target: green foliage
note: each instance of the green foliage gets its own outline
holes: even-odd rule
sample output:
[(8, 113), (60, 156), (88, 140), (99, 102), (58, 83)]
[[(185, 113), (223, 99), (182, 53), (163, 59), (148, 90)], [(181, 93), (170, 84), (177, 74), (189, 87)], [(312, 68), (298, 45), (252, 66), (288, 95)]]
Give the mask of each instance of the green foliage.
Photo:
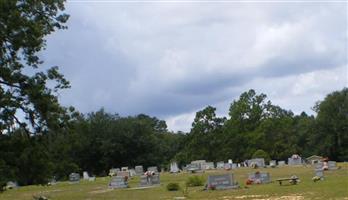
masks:
[(167, 190), (170, 191), (176, 191), (180, 190), (180, 187), (178, 183), (168, 183), (166, 187)]
[(255, 151), (253, 155), (252, 154), (252, 158), (264, 158), (266, 162), (269, 162), (271, 159), (268, 153), (261, 149), (258, 149), (260, 150)]
[[(28, 132), (32, 130), (35, 133), (45, 132), (49, 129), (56, 129), (64, 127), (67, 119), (69, 110), (60, 106), (55, 93), (60, 89), (69, 88), (69, 82), (58, 71), (58, 67), (54, 66), (45, 71), (40, 71), (39, 67), (43, 64), (38, 55), (45, 47), (45, 37), (58, 29), (64, 29), (68, 16), (62, 12), (64, 9), (64, 0), (38, 1), (2, 0), (0, 3), (0, 106), (0, 132), (4, 133), (12, 131), (14, 125), (19, 125)], [(19, 118), (17, 113), (25, 113), (25, 121)], [(48, 83), (53, 86), (48, 88)]]
[(186, 183), (185, 183), (187, 187), (203, 186), (205, 181), (204, 178), (205, 177), (197, 176), (190, 176), (186, 181)]

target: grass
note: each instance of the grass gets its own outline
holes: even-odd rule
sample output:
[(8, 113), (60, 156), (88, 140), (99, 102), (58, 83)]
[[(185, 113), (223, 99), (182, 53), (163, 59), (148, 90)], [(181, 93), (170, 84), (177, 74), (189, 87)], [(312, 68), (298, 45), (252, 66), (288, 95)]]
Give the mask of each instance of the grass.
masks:
[[(292, 175), (297, 175), (301, 181), (298, 185), (279, 186), (275, 181), (269, 184), (246, 186), (245, 182), (247, 174), (257, 170), (248, 168), (241, 168), (230, 171), (218, 170), (210, 171), (200, 174), (188, 174), (184, 173), (178, 174), (161, 173), (161, 186), (152, 188), (142, 189), (135, 189), (139, 182), (139, 177), (132, 178), (129, 183), (130, 189), (108, 189), (109, 177), (98, 177), (95, 182), (82, 181), (78, 184), (70, 184), (67, 182), (61, 182), (53, 186), (27, 186), (12, 190), (6, 191), (0, 194), (0, 200), (32, 200), (34, 195), (43, 195), (47, 197), (51, 200), (97, 200), (132, 199), (136, 200), (173, 199), (176, 197), (182, 197), (185, 195), (187, 199), (217, 199), (221, 200), (238, 199), (260, 199), (292, 199), (296, 200), (303, 199), (343, 199), (348, 200), (348, 165), (341, 163), (342, 169), (331, 171), (324, 171), (325, 180), (314, 183), (311, 179), (314, 175), (314, 169), (311, 167), (286, 167), (258, 169), (260, 171), (269, 172), (273, 181), (278, 178), (289, 177)], [(189, 176), (200, 175), (206, 180), (208, 175), (213, 174), (222, 174), (225, 173), (233, 173), (235, 178), (240, 183), (241, 189), (216, 191), (203, 191), (203, 186), (195, 187), (189, 187), (186, 192), (180, 191), (166, 191), (166, 185), (172, 182), (179, 183), (181, 187), (185, 189), (185, 182)]]

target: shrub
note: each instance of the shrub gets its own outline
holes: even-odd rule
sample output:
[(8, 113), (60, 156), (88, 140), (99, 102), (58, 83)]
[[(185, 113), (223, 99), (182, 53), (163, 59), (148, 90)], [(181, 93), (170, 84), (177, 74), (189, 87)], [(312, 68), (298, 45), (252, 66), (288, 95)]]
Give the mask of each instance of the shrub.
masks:
[(177, 191), (181, 188), (180, 187), (178, 183), (168, 183), (166, 188), (167, 188), (168, 191)]
[(199, 186), (203, 186), (204, 184), (204, 178), (199, 176), (192, 176), (188, 178), (186, 182), (186, 186), (190, 187)]

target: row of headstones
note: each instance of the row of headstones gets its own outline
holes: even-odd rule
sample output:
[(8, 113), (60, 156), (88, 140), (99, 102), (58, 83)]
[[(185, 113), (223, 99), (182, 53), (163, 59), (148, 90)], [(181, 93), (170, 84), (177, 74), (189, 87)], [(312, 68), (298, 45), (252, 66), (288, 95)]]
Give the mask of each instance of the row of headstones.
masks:
[[(128, 167), (122, 167), (121, 169), (117, 168), (113, 168), (109, 170), (109, 175), (112, 176), (126, 176), (130, 177), (135, 176), (140, 176), (144, 174), (144, 170), (143, 166), (139, 165), (140, 166), (135, 166), (135, 168), (133, 169), (128, 169)], [(152, 171), (158, 173), (158, 168), (156, 166), (152, 166), (147, 168), (147, 171)]]
[[(149, 187), (156, 186), (160, 184), (160, 175), (158, 174), (154, 174), (150, 176), (142, 175), (140, 177), (139, 187)], [(128, 182), (128, 180), (126, 176), (113, 176), (109, 184), (109, 188), (114, 188), (112, 189), (121, 188), (127, 188), (129, 187)]]

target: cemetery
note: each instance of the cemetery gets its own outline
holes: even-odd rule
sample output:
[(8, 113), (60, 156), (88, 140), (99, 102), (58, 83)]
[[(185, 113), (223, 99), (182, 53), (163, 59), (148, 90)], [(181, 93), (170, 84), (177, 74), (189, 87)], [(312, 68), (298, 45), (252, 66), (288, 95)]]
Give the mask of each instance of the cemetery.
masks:
[[(117, 170), (117, 175), (104, 177), (96, 177), (94, 181), (88, 181), (90, 177), (88, 173), (82, 173), (84, 181), (80, 181), (80, 174), (76, 173), (70, 173), (68, 182), (59, 182), (50, 186), (32, 186), (16, 187), (13, 183), (9, 183), (13, 188), (6, 191), (0, 195), (0, 200), (18, 199), (31, 200), (33, 196), (37, 196), (44, 193), (48, 199), (59, 199), (63, 200), (68, 199), (80, 200), (85, 199), (143, 199), (173, 199), (177, 198), (188, 199), (252, 199), (256, 196), (260, 199), (278, 199), (283, 197), (289, 199), (327, 199), (331, 197), (337, 197), (337, 199), (343, 199), (347, 197), (346, 187), (348, 184), (348, 163), (341, 163), (331, 162), (327, 164), (332, 170), (323, 170), (320, 165), (294, 167), (291, 165), (286, 165), (274, 168), (270, 167), (254, 169), (250, 167), (240, 167), (236, 164), (234, 168), (229, 170), (222, 168), (207, 170), (203, 173), (197, 173), (193, 174), (189, 171), (180, 173), (162, 172), (156, 171), (157, 167), (149, 167), (153, 174), (149, 176), (142, 172), (143, 166), (135, 166), (134, 171), (137, 175), (132, 177), (128, 177), (133, 169), (131, 168), (127, 171)], [(193, 176), (198, 176), (204, 180), (204, 185), (193, 187), (186, 187), (185, 184), (188, 178)], [(166, 190), (166, 186), (171, 183), (179, 185), (181, 189), (177, 191), (170, 191)], [(180, 169), (179, 166), (172, 163), (173, 171)], [(192, 164), (188, 164), (198, 167), (200, 162), (195, 162)]]

